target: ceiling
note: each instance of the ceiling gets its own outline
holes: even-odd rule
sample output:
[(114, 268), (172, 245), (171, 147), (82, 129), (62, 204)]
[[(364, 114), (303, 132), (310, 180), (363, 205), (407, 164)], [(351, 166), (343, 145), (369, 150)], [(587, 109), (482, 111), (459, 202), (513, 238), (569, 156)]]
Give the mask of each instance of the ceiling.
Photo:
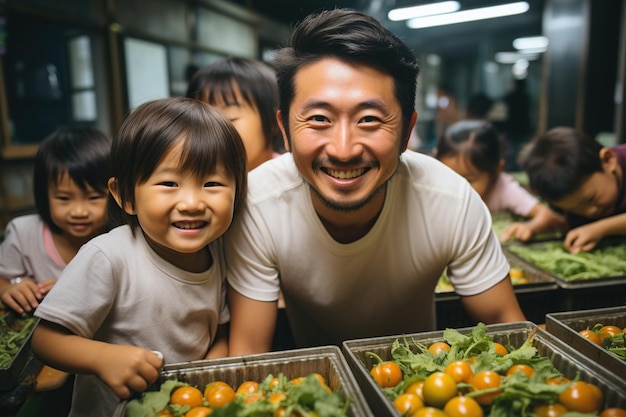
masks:
[[(387, 12), (393, 7), (405, 7), (428, 3), (430, 1), (418, 0), (345, 0), (341, 1), (319, 0), (231, 0), (234, 2), (290, 26), (310, 13), (320, 9), (343, 7), (357, 9), (375, 17), (405, 41), (417, 54), (436, 53), (449, 60), (462, 59), (477, 56), (482, 50), (490, 53), (513, 50), (511, 43), (515, 37), (541, 35), (542, 16), (544, 0), (527, 0), (530, 4), (530, 10), (522, 15), (417, 30), (407, 28), (405, 22), (392, 22), (387, 19)], [(467, 9), (505, 3), (507, 0), (460, 0), (462, 9)]]

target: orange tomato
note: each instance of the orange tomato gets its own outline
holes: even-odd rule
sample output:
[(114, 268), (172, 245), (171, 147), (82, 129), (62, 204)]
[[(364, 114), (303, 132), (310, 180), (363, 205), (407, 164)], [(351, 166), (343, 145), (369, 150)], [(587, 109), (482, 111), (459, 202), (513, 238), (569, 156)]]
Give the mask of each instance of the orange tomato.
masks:
[(211, 414), (213, 410), (211, 408), (202, 406), (200, 407), (195, 407), (189, 410), (184, 416), (185, 417), (205, 417)]
[(256, 402), (264, 398), (264, 396), (262, 394), (258, 393), (250, 393), (252, 394), (247, 394), (243, 397), (244, 401), (244, 403), (249, 404), (255, 403)]
[(598, 400), (594, 391), (585, 381), (577, 381), (572, 383), (569, 387), (558, 396), (558, 401), (569, 410), (584, 413), (592, 413), (599, 410)]
[(416, 412), (411, 415), (411, 417), (447, 417), (447, 415), (440, 409), (433, 407), (423, 407)]
[(495, 342), (494, 341), (495, 352), (496, 354), (505, 355), (509, 353), (507, 348), (503, 345), (501, 343)]
[(392, 361), (387, 361), (375, 366), (370, 372), (370, 374), (379, 387), (383, 388), (390, 387), (394, 387), (398, 385), (402, 380), (402, 372), (398, 364)]
[(286, 399), (286, 395), (285, 393), (281, 393), (277, 392), (269, 395), (268, 399), (270, 403), (277, 404), (281, 402), (282, 400)]
[(215, 389), (222, 387), (226, 387), (231, 388), (228, 384), (222, 381), (215, 381), (210, 383), (205, 387), (204, 394), (205, 399), (208, 399), (209, 394)]
[(623, 408), (611, 407), (613, 408), (608, 408), (604, 410), (600, 413), (599, 417), (626, 417), (626, 410), (622, 409)]
[(417, 381), (412, 383), (408, 386), (405, 388), (404, 393), (409, 393), (417, 395), (423, 400), (423, 388), (424, 382), (422, 379), (421, 381)]
[(506, 376), (510, 376), (516, 372), (521, 372), (527, 376), (529, 378), (531, 377), (534, 372), (534, 368), (532, 368), (532, 366), (525, 364), (515, 364), (510, 367), (506, 372)]
[(258, 392), (259, 384), (258, 382), (254, 381), (245, 381), (241, 384), (240, 384), (236, 391), (236, 394), (248, 394)]
[(208, 393), (205, 390), (205, 398), (208, 403), (211, 407), (218, 407), (223, 406), (235, 400), (236, 394), (232, 387), (231, 387), (226, 384), (224, 385), (216, 386), (211, 389), (207, 387)]
[(568, 412), (567, 408), (561, 404), (556, 403), (554, 404), (540, 404), (535, 406), (532, 412), (540, 417), (555, 417), (559, 416)]
[(436, 355), (443, 351), (450, 351), (451, 348), (449, 344), (445, 342), (439, 341), (441, 342), (435, 342), (429, 345), (427, 349), (431, 353)]
[(600, 337), (597, 333), (590, 329), (584, 329), (578, 332), (581, 336), (590, 341), (598, 345), (602, 344)]
[[(501, 378), (499, 374), (490, 370), (483, 370), (474, 375), (470, 383), (473, 386), (472, 391), (478, 391), (490, 388), (495, 388), (501, 386)], [(497, 390), (491, 393), (487, 393), (473, 397), (479, 403), (486, 406), (491, 405), (495, 397), (499, 395), (501, 391)]]
[(422, 389), (424, 401), (426, 405), (442, 408), (450, 399), (458, 394), (456, 382), (452, 376), (443, 372), (434, 372), (427, 377), (424, 381), (424, 384)]
[(177, 405), (188, 405), (192, 407), (197, 407), (203, 405), (203, 397), (202, 393), (199, 389), (192, 386), (183, 386), (178, 388), (173, 391), (170, 397), (170, 403)]
[(567, 377), (563, 376), (559, 376), (559, 377), (550, 378), (545, 381), (547, 385), (557, 385), (569, 382), (569, 380)]
[(479, 403), (474, 399), (466, 396), (456, 396), (449, 400), (445, 405), (443, 409), (444, 413), (449, 417), (483, 417), (483, 410)]
[(458, 360), (450, 363), (445, 367), (444, 372), (452, 376), (456, 382), (468, 382), (472, 378), (474, 374), (472, 369), (469, 363), (465, 361)]
[(600, 338), (601, 341), (608, 337), (611, 337), (621, 333), (623, 333), (622, 329), (616, 326), (612, 325), (605, 325), (599, 329), (598, 334)]
[(415, 394), (410, 394), (404, 393), (396, 397), (393, 404), (397, 411), (402, 415), (410, 415), (419, 409), (425, 407), (422, 399)]

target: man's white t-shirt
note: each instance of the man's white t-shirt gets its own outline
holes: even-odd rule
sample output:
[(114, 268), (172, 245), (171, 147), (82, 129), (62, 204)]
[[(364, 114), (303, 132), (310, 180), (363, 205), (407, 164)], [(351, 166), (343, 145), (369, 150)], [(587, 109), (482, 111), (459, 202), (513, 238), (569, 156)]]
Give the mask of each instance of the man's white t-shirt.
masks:
[(368, 234), (353, 243), (343, 244), (336, 242), (327, 232), (313, 208), (310, 189), (299, 174), (290, 153), (267, 162), (249, 173), (248, 203), (227, 234), (225, 240), (229, 283), (240, 294), (255, 300), (274, 301), (282, 289), (290, 323), (298, 346), (338, 344), (345, 340), (432, 330), (435, 324), (434, 302), (435, 286), (445, 268), (459, 295), (474, 295), (489, 289), (507, 276), (509, 266), (491, 226), (491, 218), (486, 206), (467, 181), (433, 157), (406, 150), (401, 156), (397, 173), (388, 181), (384, 206), (375, 224)]

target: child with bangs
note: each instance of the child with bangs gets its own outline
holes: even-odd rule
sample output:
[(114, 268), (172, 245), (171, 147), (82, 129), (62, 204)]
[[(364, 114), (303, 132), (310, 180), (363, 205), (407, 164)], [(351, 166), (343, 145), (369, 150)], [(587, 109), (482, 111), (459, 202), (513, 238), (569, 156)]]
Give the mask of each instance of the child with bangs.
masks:
[(33, 186), (36, 213), (16, 217), (9, 222), (5, 230), (5, 236), (0, 248), (0, 303), (20, 314), (32, 312), (55, 284), (62, 271), (83, 245), (92, 238), (106, 231), (108, 191), (107, 187), (108, 175), (107, 170), (111, 141), (106, 135), (97, 129), (67, 126), (57, 129), (41, 142), (34, 161)]
[(70, 416), (111, 416), (120, 400), (142, 391), (157, 378), (164, 361), (172, 363), (227, 356), (226, 326), (230, 318), (226, 302), (225, 273), (222, 236), (229, 227), (245, 197), (247, 180), (245, 148), (235, 128), (222, 114), (201, 101), (178, 97), (150, 101), (140, 106), (127, 117), (114, 139), (111, 154), (111, 176), (107, 185), (122, 215), (113, 217), (125, 223), (87, 243), (63, 272), (61, 280), (35, 312), (42, 320), (33, 335), (32, 349), (40, 359), (56, 368), (77, 374)]
[(563, 230), (565, 223), (564, 219), (553, 211), (525, 189), (509, 174), (503, 171), (505, 163), (501, 140), (498, 132), (487, 121), (467, 119), (451, 125), (438, 140), (434, 153), (436, 158), (465, 178), (484, 201), (492, 215), (501, 212), (508, 212), (529, 220), (522, 222), (514, 222), (500, 236), (501, 242), (513, 238), (525, 242), (540, 234)]

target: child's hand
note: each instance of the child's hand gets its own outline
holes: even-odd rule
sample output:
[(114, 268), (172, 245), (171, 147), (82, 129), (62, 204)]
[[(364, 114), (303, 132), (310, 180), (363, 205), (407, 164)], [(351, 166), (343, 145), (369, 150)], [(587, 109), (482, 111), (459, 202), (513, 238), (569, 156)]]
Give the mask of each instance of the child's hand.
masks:
[(49, 279), (38, 283), (38, 287), (41, 294), (45, 296), (52, 288), (56, 283), (58, 281), (55, 279)]
[(569, 231), (565, 237), (564, 242), (564, 246), (570, 253), (575, 254), (581, 252), (587, 252), (593, 250), (599, 242), (604, 236), (593, 223), (575, 228)]
[(520, 241), (525, 242), (529, 241), (533, 236), (533, 232), (532, 228), (525, 223), (513, 223), (502, 233), (500, 237), (500, 241), (504, 242), (508, 240), (512, 237)]
[(31, 311), (37, 308), (44, 294), (40, 290), (37, 284), (32, 279), (26, 278), (21, 278), (20, 282), (9, 285), (5, 287), (0, 295), (3, 304), (20, 314)]
[(151, 382), (156, 381), (163, 363), (162, 356), (158, 353), (138, 347), (122, 345), (109, 345), (100, 352), (98, 363), (94, 365), (96, 375), (111, 388), (119, 398), (124, 399), (129, 397), (136, 392), (143, 392)]

